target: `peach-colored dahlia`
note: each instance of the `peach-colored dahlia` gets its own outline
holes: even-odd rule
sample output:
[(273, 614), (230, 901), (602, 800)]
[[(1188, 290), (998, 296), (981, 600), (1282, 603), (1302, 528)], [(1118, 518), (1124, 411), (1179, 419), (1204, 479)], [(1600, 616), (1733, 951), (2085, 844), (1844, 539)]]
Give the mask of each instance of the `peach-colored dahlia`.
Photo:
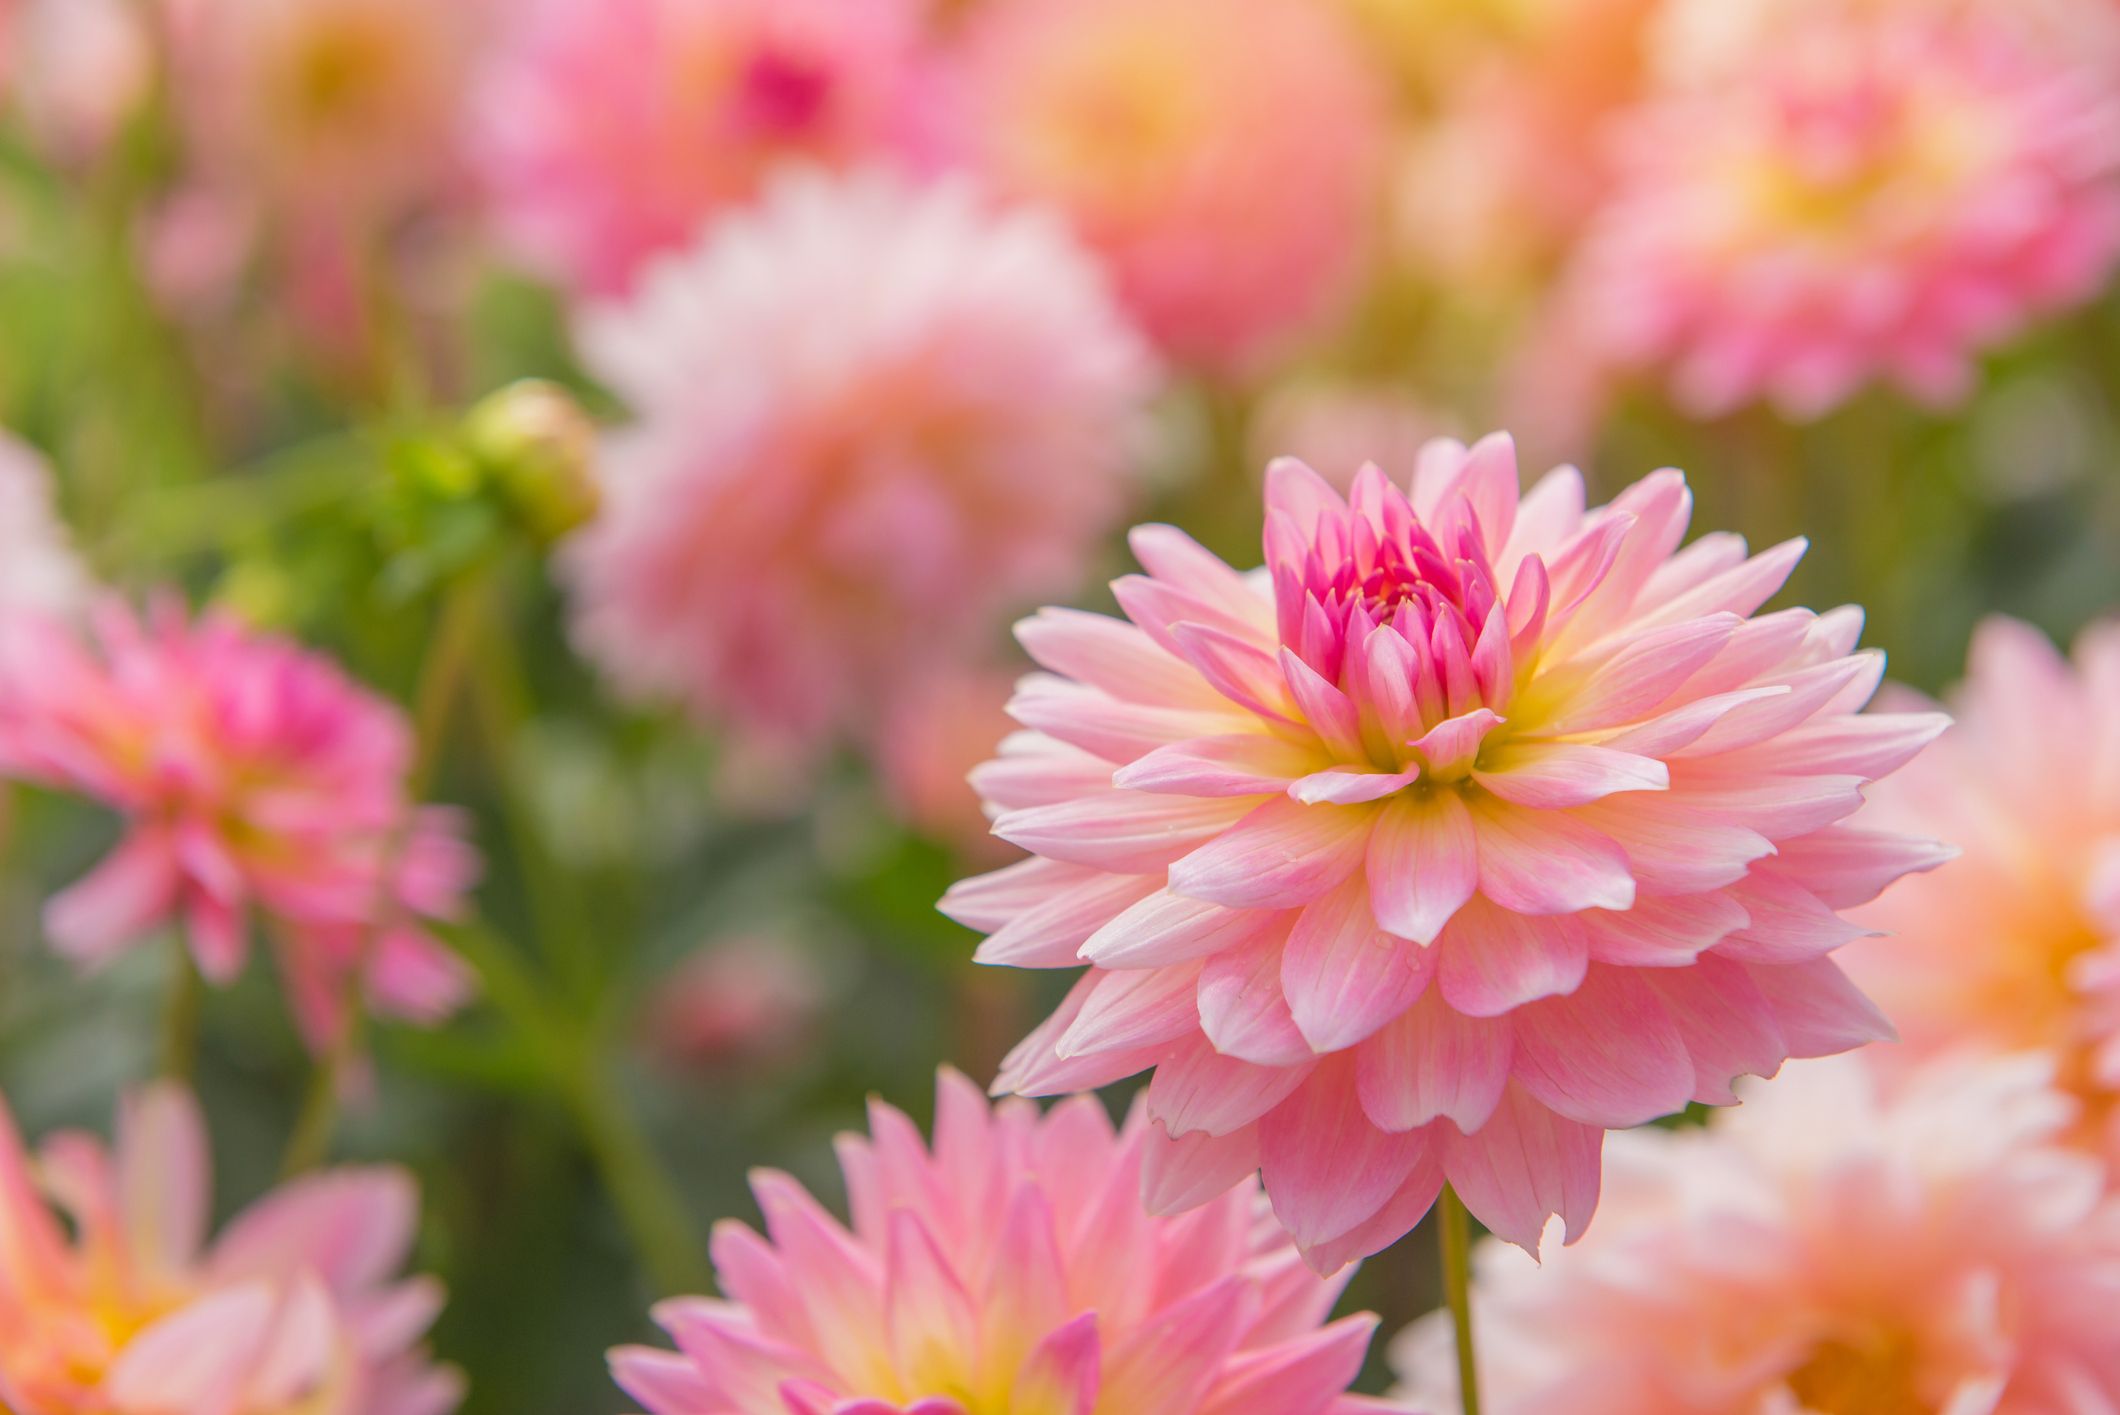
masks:
[[(2006, 1059), (1926, 1071), (1901, 1092), (1880, 1092), (1869, 1068), (1854, 1058), (1800, 1065), (1703, 1131), (1636, 1131), (1611, 1141), (1604, 1212), (1590, 1239), (1549, 1259), (1544, 1269), (1494, 1243), (1475, 1254), (1474, 1306), (1484, 1408), (1498, 1415), (2047, 1415), (2120, 1409), (2120, 1343), (2113, 1340), (2112, 1311), (2120, 1295), (2120, 1203), (2103, 1197), (2100, 1165), (2055, 1143), (2072, 1109), (2036, 1060)], [(1452, 1409), (1457, 1382), (1447, 1319), (1429, 1318), (1394, 1345), (1412, 1396)]]
[(1079, 583), (1087, 554), (1121, 509), (1131, 426), (1153, 383), (1147, 355), (1111, 302), (1095, 266), (1048, 217), (992, 208), (955, 180), (924, 188), (874, 170), (852, 175), (791, 173), (770, 184), (759, 208), (725, 219), (692, 254), (651, 269), (629, 303), (592, 312), (582, 338), (590, 368), (629, 402), (639, 418), (605, 444), (601, 512), (569, 551), (580, 641), (628, 690), (676, 698), (762, 742), (812, 744), (839, 728), (871, 723), (898, 688), (977, 645), (1001, 612)]
[(1151, 334), (1176, 356), (1219, 369), (1245, 366), (1322, 315), (1349, 283), (1370, 236), (1387, 113), (1380, 80), (1338, 14), (1312, 0), (1249, 0), (1237, 25), (1222, 0), (1013, 0), (974, 13), (962, 51), (965, 110), (959, 117), (975, 164), (1004, 191), (1058, 207), (1111, 266), (1121, 292)]
[(1732, 75), (1667, 95), (1636, 120), (1610, 202), (1587, 236), (1574, 278), (1587, 338), (1598, 355), (1626, 365), (1667, 366), (1676, 398), (1691, 412), (1711, 416), (1763, 397), (1797, 417), (1822, 414), (1874, 379), (1890, 380), (1928, 403), (1950, 403), (1968, 390), (1974, 357), (2041, 317), (2091, 298), (2120, 254), (2120, 99), (2104, 69), (2061, 56), (1981, 8), (1904, 4), (1793, 16)]
[(415, 1234), (418, 1196), (409, 1176), (395, 1169), (341, 1169), (294, 1180), (240, 1214), (209, 1244), (211, 1177), (207, 1135), (191, 1093), (166, 1083), (134, 1095), (120, 1109), (114, 1151), (86, 1133), (50, 1135), (33, 1161), (0, 1100), (0, 1409), (36, 1415), (442, 1415), (462, 1398), (460, 1376), (429, 1361), (419, 1341), (441, 1306), (442, 1292), (430, 1278), (398, 1279)]
[(911, 152), (917, 145), (928, 84), (921, 71), (925, 0), (535, 0), (488, 60), (471, 104), (471, 151), (505, 233), (526, 257), (572, 285), (606, 295), (622, 293), (648, 257), (691, 245), (707, 219), (754, 196), (769, 169), (792, 158), (835, 165)]
[(787, 1175), (762, 1171), (752, 1180), (769, 1236), (729, 1221), (714, 1231), (714, 1260), (726, 1300), (680, 1299), (656, 1310), (683, 1353), (631, 1348), (612, 1353), (617, 1381), (653, 1415), (1303, 1415), (1350, 1415), (1379, 1406), (1342, 1394), (1360, 1368), (1376, 1319), (1366, 1314), (1324, 1324), (1343, 1282), (1318, 1278), (1304, 1267), (1247, 1185), (1180, 1219), (1148, 1217), (1138, 1203), (1146, 1128), (1137, 1115), (1119, 1134), (1094, 1098), (1074, 1098), (1046, 1115), (1020, 1100), (991, 1110), (967, 1080), (943, 1073), (933, 1151), (903, 1113), (872, 1102), (870, 1136), (839, 1141), (854, 1221), (844, 1228)]
[(1730, 1079), (1880, 1038), (1889, 1028), (1827, 955), (1860, 932), (1837, 914), (1937, 856), (1927, 843), (1844, 828), (1865, 782), (1894, 770), (1941, 728), (1938, 715), (1857, 715), (1881, 676), (1881, 656), (1855, 652), (1859, 611), (1757, 613), (1797, 563), (1801, 541), (1749, 556), (1741, 538), (1716, 533), (1680, 550), (1691, 503), (1682, 475), (1664, 470), (1586, 514), (1580, 475), (1562, 467), (1519, 499), (1513, 446), (1501, 437), (1428, 446), (1408, 495), (1370, 466), (1345, 500), (1299, 462), (1269, 470), (1265, 570), (1241, 575), (1169, 526), (1138, 529), (1132, 543), (1147, 571), (1113, 586), (1129, 622), (1050, 609), (1018, 630), (1045, 675), (1026, 678), (1011, 711), (1029, 729), (978, 774), (1002, 835), (1039, 857), (955, 887), (944, 909), (988, 934), (982, 962), (1091, 970), (1006, 1063), (997, 1086), (1034, 1095), (1094, 1087), (1151, 1067), (1148, 1199), (1159, 1213), (1182, 1208), (1254, 1169), (1305, 1254), (1324, 1271), (1386, 1245), (1417, 1223), (1447, 1179), (1490, 1229), (1529, 1248), (1554, 1211), (1578, 1234), (1595, 1208), (1602, 1132), (1731, 1095)]
[(2085, 1133), (2120, 1161), (2120, 623), (2103, 623), (2082, 635), (2073, 668), (2038, 630), (1999, 616), (1984, 623), (1972, 642), (1968, 681), (1951, 698), (1956, 725), (1909, 771), (1882, 786), (1856, 823), (1865, 830), (1932, 830), (1964, 851), (1949, 868), (1891, 893), (1856, 916), (1888, 935), (1859, 951), (1854, 967), (1899, 1029), (1915, 1060), (1970, 1046), (1996, 1051), (2049, 1050), (2059, 1056), (2059, 1081), (2082, 1101)]
[(189, 620), (179, 604), (164, 599), (141, 617), (114, 600), (95, 606), (88, 634), (45, 619), (18, 627), (0, 671), (0, 764), (10, 776), (100, 799), (125, 819), (122, 841), (90, 874), (48, 902), (44, 925), (56, 949), (87, 966), (98, 966), (169, 922), (182, 926), (198, 969), (215, 984), (230, 983), (246, 963), (252, 919), (263, 923), (282, 965), (292, 1007), (306, 1039), (321, 1051), (337, 1037), (357, 993), (379, 1013), (429, 1023), (453, 1011), (468, 991), (469, 971), (426, 930), (422, 920), (453, 914), (478, 871), (455, 815), (405, 798), (414, 744), (402, 712), (348, 680), (332, 663), (285, 640), (252, 633), (220, 613)]

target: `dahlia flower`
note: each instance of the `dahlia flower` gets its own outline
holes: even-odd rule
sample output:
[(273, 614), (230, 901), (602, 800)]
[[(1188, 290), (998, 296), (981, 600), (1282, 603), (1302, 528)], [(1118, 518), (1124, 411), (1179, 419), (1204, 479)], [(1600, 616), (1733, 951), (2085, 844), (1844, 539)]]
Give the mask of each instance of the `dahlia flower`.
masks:
[(972, 15), (961, 55), (965, 110), (960, 117), (974, 164), (1004, 192), (1056, 206), (1112, 268), (1120, 291), (1150, 333), (1174, 355), (1218, 369), (1239, 368), (1321, 316), (1350, 282), (1368, 239), (1387, 114), (1379, 78), (1339, 16), (1310, 0), (1253, 0), (1235, 25), (1221, 0), (1015, 0)]
[(689, 255), (651, 270), (629, 303), (601, 308), (585, 319), (582, 344), (591, 370), (631, 403), (639, 421), (607, 440), (600, 513), (568, 553), (581, 642), (625, 689), (678, 699), (762, 742), (807, 744), (873, 719), (895, 690), (981, 641), (999, 613), (1078, 583), (1088, 554), (1121, 509), (1130, 424), (1153, 387), (1147, 356), (1114, 308), (1093, 264), (1044, 216), (991, 209), (956, 181), (921, 189), (879, 172), (840, 176), (802, 172), (773, 181), (756, 209), (726, 219)]
[(401, 712), (348, 680), (334, 665), (288, 641), (251, 633), (218, 613), (190, 621), (174, 601), (159, 601), (144, 618), (109, 600), (91, 610), (92, 631), (82, 635), (49, 619), (20, 625), (0, 671), (0, 767), (13, 777), (98, 798), (124, 818), (123, 839), (90, 874), (48, 902), (44, 925), (56, 949), (86, 966), (99, 966), (167, 923), (180, 923), (200, 972), (217, 985), (231, 982), (247, 961), (252, 916), (265, 923), (280, 958), (296, 1019), (310, 1044), (321, 1051), (337, 1038), (356, 989), (379, 1013), (429, 1023), (454, 1010), (468, 990), (468, 971), (421, 922), (453, 913), (478, 872), (454, 815), (404, 798), (414, 743)]
[(48, 467), (35, 451), (5, 433), (0, 433), (0, 616), (24, 611), (62, 616), (78, 611), (91, 595), (92, 582), (55, 507), (52, 480)]
[(172, 89), (201, 181), (277, 210), (291, 211), (311, 221), (379, 223), (401, 213), (405, 205), (441, 194), (455, 178), (457, 100), (487, 0), (211, 0), (163, 0), (171, 43)]
[(529, 260), (572, 285), (605, 295), (622, 293), (648, 257), (689, 245), (707, 219), (753, 196), (770, 168), (791, 158), (838, 165), (863, 158), (910, 154), (916, 148), (926, 91), (920, 49), (926, 0), (536, 0), (504, 35), (477, 83), (470, 110), (469, 148), (504, 231)]
[[(2103, 1193), (2098, 1162), (2055, 1145), (2070, 1110), (2037, 1061), (2017, 1058), (1938, 1068), (1883, 1093), (1858, 1058), (1800, 1065), (1704, 1131), (1636, 1131), (1611, 1141), (1605, 1214), (1590, 1239), (1549, 1259), (1543, 1270), (1494, 1243), (1475, 1253), (1474, 1303), (1484, 1409), (1502, 1415), (2054, 1415), (2120, 1406), (2120, 1344), (2112, 1340), (2111, 1311), (2120, 1293), (2120, 1205)], [(1457, 1382), (1447, 1319), (1427, 1318), (1394, 1344), (1410, 1395), (1450, 1409)]]
[(428, 1278), (396, 1279), (415, 1235), (418, 1195), (408, 1175), (394, 1169), (340, 1169), (291, 1181), (235, 1218), (210, 1245), (205, 1241), (212, 1200), (208, 1140), (196, 1103), (187, 1090), (166, 1083), (135, 1095), (120, 1107), (114, 1152), (84, 1133), (53, 1134), (33, 1162), (0, 1100), (0, 1407), (30, 1415), (326, 1415), (445, 1415), (463, 1394), (457, 1373), (429, 1362), (419, 1340), (442, 1304), (441, 1289)]
[(2085, 1134), (2120, 1162), (2120, 623), (2106, 623), (2083, 634), (2073, 669), (2038, 630), (2012, 620), (1994, 617), (1973, 637), (1967, 682), (1951, 699), (1956, 724), (1910, 771), (1882, 785), (1855, 824), (1866, 831), (1931, 830), (1964, 850), (1950, 868), (1894, 892), (1856, 915), (1887, 935), (1857, 952), (1854, 968), (1898, 1026), (1914, 1061), (1970, 1046), (1996, 1051), (2050, 1050), (2058, 1057), (2060, 1082), (2081, 1101)]
[(1118, 1134), (1094, 1098), (1073, 1098), (1045, 1116), (1023, 1101), (990, 1109), (972, 1084), (944, 1072), (933, 1152), (903, 1113), (872, 1102), (870, 1137), (842, 1137), (839, 1145), (854, 1221), (845, 1229), (787, 1175), (760, 1171), (752, 1181), (769, 1237), (730, 1221), (716, 1228), (712, 1253), (726, 1300), (680, 1299), (656, 1309), (683, 1354), (631, 1347), (612, 1353), (617, 1382), (653, 1415), (1126, 1415), (1348, 1415), (1377, 1406), (1342, 1394), (1360, 1368), (1376, 1319), (1366, 1314), (1324, 1324), (1342, 1284), (1311, 1275), (1246, 1187), (1181, 1220), (1145, 1216), (1137, 1198), (1146, 1131), (1137, 1115)]
[(1321, 1271), (1385, 1246), (1417, 1222), (1447, 1179), (1490, 1230), (1530, 1247), (1553, 1211), (1579, 1234), (1596, 1204), (1601, 1135), (1700, 1102), (1729, 1102), (1731, 1078), (1875, 1040), (1889, 1028), (1827, 955), (1860, 932), (1836, 913), (1938, 856), (1927, 843), (1841, 827), (1867, 781), (1895, 769), (1941, 728), (1937, 715), (1856, 715), (1881, 676), (1881, 656), (1855, 652), (1859, 611), (1756, 613), (1797, 563), (1800, 541), (1749, 556), (1741, 539), (1718, 533), (1680, 550), (1691, 502), (1682, 476), (1664, 470), (1587, 514), (1579, 474), (1562, 467), (1520, 499), (1512, 444), (1496, 436), (1477, 445), (1429, 444), (1408, 495), (1369, 466), (1345, 500), (1299, 462), (1269, 469), (1264, 571), (1242, 576), (1169, 526), (1137, 530), (1132, 544), (1148, 572), (1113, 586), (1129, 622), (1052, 609), (1020, 626), (1022, 643), (1051, 674), (1026, 678), (1011, 711), (1028, 728), (977, 776), (1002, 835), (1038, 857), (953, 888), (943, 908), (987, 937), (982, 962), (1090, 970), (1005, 1064), (997, 1088), (1036, 1095), (1099, 1086), (1151, 1067), (1148, 1200), (1159, 1213), (1182, 1208), (1256, 1168), (1280, 1218)]
[(1573, 281), (1587, 338), (1600, 356), (1627, 366), (1668, 366), (1676, 398), (1691, 412), (1710, 416), (1765, 397), (1796, 417), (1823, 414), (1873, 379), (1889, 379), (1928, 403), (1950, 403), (1968, 391), (1975, 355), (2014, 336), (2034, 319), (2086, 301), (2099, 290), (2120, 251), (2120, 98), (2105, 71), (2027, 40), (2022, 30), (1976, 7), (1901, 5), (1795, 17), (1725, 80), (1678, 91), (1649, 106), (1628, 135), (1614, 193), (1586, 236)]

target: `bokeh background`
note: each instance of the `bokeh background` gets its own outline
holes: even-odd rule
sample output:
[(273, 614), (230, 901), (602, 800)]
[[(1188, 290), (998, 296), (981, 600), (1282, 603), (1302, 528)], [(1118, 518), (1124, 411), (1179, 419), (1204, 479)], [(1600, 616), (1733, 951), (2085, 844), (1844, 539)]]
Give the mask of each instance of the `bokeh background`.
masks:
[[(568, 550), (597, 518), (598, 438), (638, 415), (578, 352), (593, 311), (666, 302), (643, 271), (700, 255), (782, 175), (887, 167), (1057, 221), (1100, 268), (1157, 361), (1105, 529), (1053, 599), (1106, 610), (1131, 521), (1173, 521), (1239, 565), (1256, 564), (1262, 466), (1291, 452), (1344, 479), (1364, 457), (1405, 476), (1422, 439), (1511, 427), (1533, 469), (1572, 459), (1606, 495), (1661, 464), (1689, 471), (1701, 527), (1813, 542), (1789, 599), (1862, 605), (1899, 681), (1935, 691), (1958, 674), (1970, 625), (2002, 609), (2064, 638), (2120, 601), (2120, 303), (2107, 282), (2120, 241), (2120, 10), (2100, 0), (1281, 0), (962, 0), (925, 6), (781, 0), (0, 0), (0, 414), (27, 487), (0, 515), (31, 523), (42, 477), (87, 574), (126, 594), (170, 586), (324, 650), (415, 714), (426, 735), (428, 796), (468, 808), (487, 865), (473, 934), (486, 992), (446, 1027), (372, 1027), (361, 1086), (338, 1115), (334, 1154), (410, 1165), (426, 1198), (418, 1263), (450, 1288), (435, 1348), (470, 1374), (473, 1415), (619, 1410), (600, 1352), (649, 1335), (648, 1301), (707, 1283), (702, 1236), (717, 1217), (753, 1218), (745, 1171), (770, 1164), (836, 1194), (828, 1140), (877, 1093), (925, 1119), (939, 1062), (984, 1081), (1064, 980), (969, 965), (975, 938), (933, 908), (952, 880), (1005, 861), (962, 778), (1002, 735), (1014, 604), (868, 702), (876, 722), (791, 747), (680, 694), (624, 692), (581, 636)], [(29, 1130), (106, 1123), (113, 1093), (164, 1065), (173, 944), (84, 978), (43, 947), (40, 904), (108, 848), (116, 823), (92, 804), (14, 788), (0, 826), (0, 1085)], [(196, 1061), (227, 1209), (268, 1187), (317, 1083), (264, 960), (205, 1002)], [(1368, 1264), (1348, 1298), (1399, 1325), (1437, 1300), (1427, 1230)], [(1908, 333), (1826, 317), (1885, 279), (1912, 310), (1960, 300), (1980, 313)], [(1777, 327), (1713, 377), (1687, 365), (1685, 344), (1749, 319)], [(1646, 340), (1603, 306), (1691, 301), (1689, 334)], [(1634, 242), (1644, 210), (1715, 230), (1709, 253)], [(699, 387), (754, 376), (739, 350), (676, 370)], [(797, 473), (766, 455), (731, 473), (764, 486)], [(2013, 200), (2016, 225), (1966, 234), (1969, 218)], [(429, 670), (440, 644), (463, 666), (436, 700)], [(1691, 260), (1706, 293), (1649, 288)], [(896, 36), (852, 36), (902, 10)]]

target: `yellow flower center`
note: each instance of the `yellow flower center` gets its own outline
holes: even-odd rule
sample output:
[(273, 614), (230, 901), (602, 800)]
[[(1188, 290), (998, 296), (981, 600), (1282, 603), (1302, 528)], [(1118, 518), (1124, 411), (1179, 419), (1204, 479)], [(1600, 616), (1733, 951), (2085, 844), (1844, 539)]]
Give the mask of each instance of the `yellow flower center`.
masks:
[(1787, 1389), (1811, 1415), (1933, 1415), (1934, 1407), (1920, 1388), (1921, 1352), (1918, 1340), (1908, 1331), (1884, 1331), (1820, 1342), (1806, 1362), (1787, 1378)]

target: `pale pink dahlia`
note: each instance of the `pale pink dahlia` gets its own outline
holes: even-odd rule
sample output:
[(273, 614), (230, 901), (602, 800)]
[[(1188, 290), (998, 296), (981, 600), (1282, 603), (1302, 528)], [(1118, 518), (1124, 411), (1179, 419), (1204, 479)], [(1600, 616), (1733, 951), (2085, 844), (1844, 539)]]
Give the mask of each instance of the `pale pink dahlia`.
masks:
[(1680, 473), (1661, 471), (1587, 514), (1577, 471), (1557, 469), (1519, 500), (1513, 446), (1496, 436), (1475, 447), (1430, 443), (1407, 496), (1371, 466), (1344, 500), (1304, 465), (1283, 461), (1269, 471), (1265, 570), (1239, 575), (1172, 527), (1143, 527), (1132, 542), (1147, 571), (1113, 586), (1130, 622), (1050, 609), (1018, 631), (1048, 675), (1026, 678), (1011, 711), (1028, 729), (978, 775), (1002, 835), (1039, 857), (955, 887), (943, 907), (988, 937), (981, 961), (1091, 971), (1005, 1064), (998, 1086), (1034, 1095), (1096, 1086), (1150, 1067), (1148, 1199), (1159, 1213), (1180, 1209), (1258, 1167), (1277, 1212), (1321, 1270), (1383, 1247), (1417, 1223), (1447, 1179), (1490, 1229), (1529, 1248), (1554, 1211), (1578, 1234), (1596, 1205), (1601, 1135), (1699, 1102), (1729, 1102), (1731, 1078), (1880, 1038), (1889, 1028), (1826, 955), (1860, 933), (1836, 913), (1937, 857), (1926, 843), (1837, 825), (1860, 805), (1862, 783), (1895, 769), (1940, 729), (1940, 716), (1858, 716), (1880, 678), (1881, 656), (1855, 652), (1859, 611), (1754, 613), (1780, 588), (1804, 547), (1796, 541), (1748, 558), (1741, 538), (1711, 534), (1681, 551), (1691, 500)]
[(357, 995), (382, 1014), (431, 1023), (455, 1009), (468, 991), (469, 973), (427, 930), (422, 920), (453, 914), (477, 874), (477, 861), (452, 812), (413, 804), (405, 796), (414, 743), (402, 712), (353, 683), (330, 662), (288, 641), (257, 634), (216, 613), (191, 620), (175, 601), (163, 600), (142, 618), (114, 600), (96, 605), (86, 634), (47, 620), (22, 626), (0, 668), (0, 767), (13, 777), (94, 797), (124, 817), (124, 838), (92, 873), (47, 903), (44, 924), (56, 949), (87, 966), (99, 965), (172, 921), (184, 929), (194, 961), (209, 980), (225, 985), (245, 966), (253, 918), (263, 925), (280, 959), (295, 1014), (307, 1041), (321, 1050), (336, 1038)]
[(725, 220), (693, 253), (650, 270), (630, 303), (592, 312), (582, 330), (587, 363), (638, 415), (604, 446), (602, 509), (569, 553), (580, 641), (630, 691), (678, 698), (757, 741), (811, 745), (835, 730), (872, 723), (896, 689), (979, 644), (1000, 613), (1078, 584), (1089, 552), (1122, 508), (1131, 429), (1154, 380), (1145, 351), (1115, 310), (1095, 267), (1052, 220), (1031, 212), (994, 210), (957, 181), (922, 189), (877, 171), (839, 177), (805, 171), (773, 181), (758, 208)]
[(457, 1373), (430, 1363), (419, 1342), (443, 1302), (433, 1280), (395, 1278), (411, 1249), (419, 1198), (410, 1177), (395, 1169), (340, 1169), (292, 1181), (239, 1215), (210, 1244), (206, 1240), (212, 1202), (208, 1140), (195, 1100), (182, 1088), (162, 1085), (135, 1095), (120, 1108), (114, 1151), (86, 1133), (55, 1134), (32, 1160), (0, 1100), (0, 1408), (26, 1415), (441, 1415), (456, 1408), (463, 1390)]
[(755, 195), (768, 169), (791, 158), (834, 164), (911, 152), (920, 133), (916, 118), (927, 91), (921, 52), (924, 0), (534, 0), (488, 60), (471, 104), (471, 151), (505, 233), (526, 256), (568, 283), (607, 295), (623, 291), (647, 257), (690, 245), (706, 220)]
[(1963, 849), (1949, 868), (1894, 892), (1856, 916), (1888, 934), (1858, 952), (1855, 969), (1902, 1032), (1911, 1061), (1966, 1047), (1997, 1051), (2048, 1050), (2058, 1057), (2060, 1083), (2082, 1102), (2084, 1135), (2120, 1162), (2120, 623), (2101, 624), (2082, 635), (2073, 668), (2036, 628), (1997, 617), (1983, 624), (1972, 642), (1968, 680), (1951, 698), (1956, 723), (1913, 768), (1880, 788), (1857, 822), (1868, 830), (1930, 830)]
[(933, 1152), (903, 1113), (872, 1102), (870, 1136), (839, 1141), (854, 1221), (844, 1228), (787, 1175), (762, 1171), (752, 1180), (769, 1236), (729, 1221), (716, 1229), (712, 1248), (725, 1300), (678, 1299), (655, 1312), (682, 1352), (629, 1348), (612, 1353), (617, 1381), (653, 1415), (1348, 1415), (1380, 1406), (1342, 1394), (1360, 1368), (1376, 1319), (1366, 1314), (1324, 1324), (1342, 1284), (1309, 1273), (1247, 1185), (1178, 1220), (1148, 1217), (1138, 1203), (1146, 1130), (1138, 1115), (1119, 1134), (1094, 1098), (1073, 1098), (1045, 1116), (1023, 1101), (990, 1108), (968, 1081), (943, 1073)]
[(1222, 369), (1244, 366), (1320, 317), (1351, 282), (1371, 231), (1388, 115), (1380, 79), (1338, 13), (1311, 0), (1249, 0), (1236, 24), (1223, 0), (1014, 0), (981, 8), (970, 20), (961, 58), (966, 99), (960, 123), (975, 164), (1003, 191), (1061, 209), (1112, 268), (1121, 293), (1153, 336), (1178, 357)]
[[(2120, 1408), (2120, 1349), (2111, 1320), (2120, 1292), (2120, 1204), (2103, 1196), (2098, 1162), (2056, 1145), (2071, 1109), (2036, 1061), (2009, 1059), (1926, 1071), (1901, 1093), (1880, 1092), (1868, 1068), (1852, 1058), (1799, 1066), (1703, 1131), (1642, 1131), (1615, 1137), (1608, 1152), (1606, 1208), (1591, 1238), (1538, 1266), (1494, 1243), (1477, 1254), (1474, 1305), (1484, 1408), (1499, 1415), (2081, 1415)], [(1394, 1351), (1414, 1395), (1451, 1409), (1456, 1383), (1447, 1318), (1427, 1318)]]
[(2105, 71), (2030, 43), (2019, 29), (1973, 7), (1903, 4), (1794, 17), (1736, 73), (1652, 103), (1629, 136), (1613, 196), (1587, 236), (1574, 283), (1592, 349), (1619, 364), (1667, 366), (1678, 401), (1706, 416), (1766, 398), (1796, 416), (1818, 416), (1873, 379), (1888, 379), (1928, 402), (1949, 403), (1968, 391), (1975, 355), (2012, 337), (2033, 320), (2092, 298), (2120, 255), (2120, 99)]

